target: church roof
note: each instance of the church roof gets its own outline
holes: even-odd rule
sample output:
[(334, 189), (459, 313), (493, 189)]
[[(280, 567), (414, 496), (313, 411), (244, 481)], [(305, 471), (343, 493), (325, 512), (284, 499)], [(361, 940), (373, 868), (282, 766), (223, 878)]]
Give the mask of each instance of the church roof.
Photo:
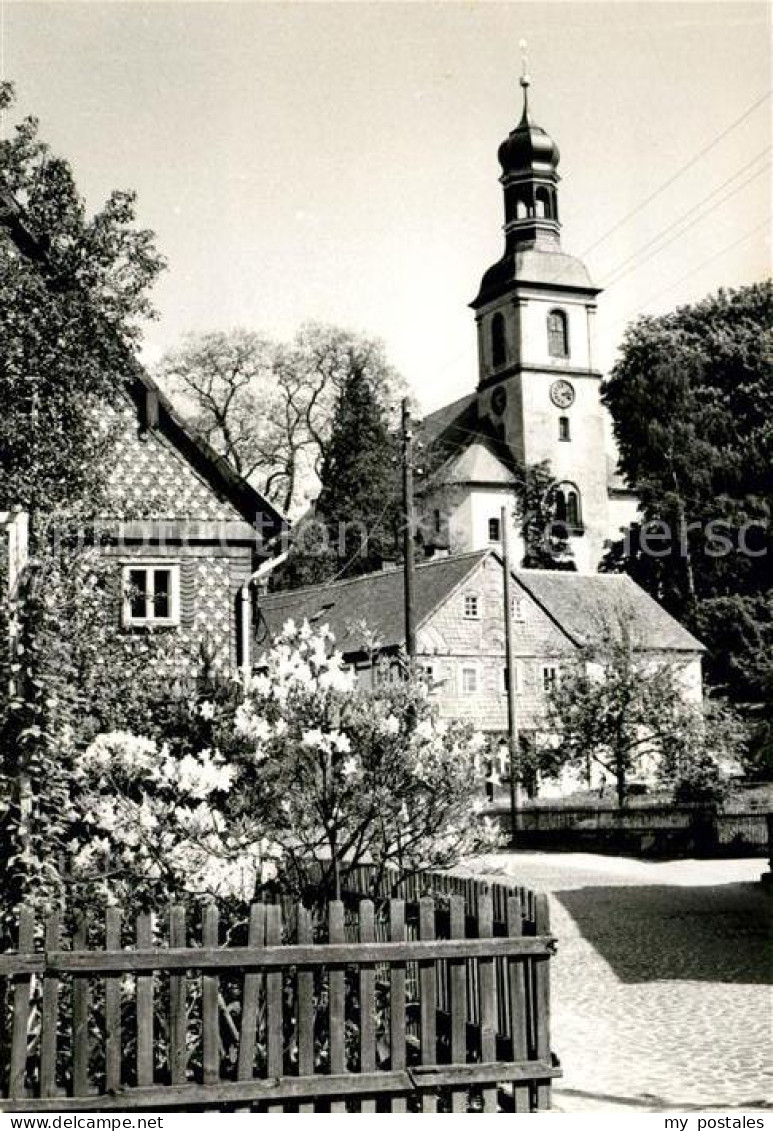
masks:
[(479, 292), (471, 304), (474, 309), (498, 297), (515, 284), (530, 285), (542, 288), (579, 290), (592, 295), (600, 294), (600, 288), (595, 287), (585, 266), (580, 260), (559, 250), (522, 246), (507, 253), (484, 273)]
[(418, 425), (422, 442), (426, 444), (434, 443), (449, 434), (453, 435), (455, 431), (462, 435), (470, 428), (474, 428), (477, 418), (477, 409), (476, 404), (477, 394), (473, 392), (426, 415)]
[(513, 472), (485, 441), (474, 440), (443, 464), (436, 477), (446, 485), (479, 484), (513, 487), (518, 481)]
[[(577, 572), (515, 569), (512, 576), (577, 647), (599, 638), (605, 626), (614, 631), (623, 618), (630, 628), (636, 649), (640, 650), (694, 653), (703, 651), (703, 646), (626, 574), (581, 574)], [(374, 648), (394, 648), (404, 645), (403, 568), (397, 568), (312, 587), (260, 596), (258, 609), (265, 638), (271, 639), (278, 635), (287, 620), (329, 626), (342, 653), (350, 656), (367, 652), (366, 635), (372, 638)], [(415, 612), (418, 629), (489, 556), (502, 564), (501, 556), (491, 549), (432, 559), (415, 567)]]

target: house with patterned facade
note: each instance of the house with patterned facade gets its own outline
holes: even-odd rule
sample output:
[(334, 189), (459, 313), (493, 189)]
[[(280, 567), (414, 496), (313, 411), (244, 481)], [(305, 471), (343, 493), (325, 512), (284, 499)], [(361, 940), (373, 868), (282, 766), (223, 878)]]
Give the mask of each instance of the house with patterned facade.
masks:
[[(117, 406), (104, 407), (104, 417), (115, 433), (106, 485), (106, 504), (97, 524), (99, 549), (114, 566), (117, 626), (122, 633), (163, 633), (170, 641), (177, 675), (205, 667), (216, 676), (249, 666), (254, 645), (254, 575), (272, 555), (271, 544), (288, 526), (283, 516), (200, 437), (193, 433), (150, 377), (137, 367)], [(11, 565), (8, 575), (13, 581), (24, 558), (26, 533), (23, 512), (0, 513), (2, 561)]]
[[(681, 674), (686, 700), (701, 700), (703, 646), (628, 576), (619, 574), (583, 574), (565, 571), (513, 569), (510, 614), (515, 662), (516, 706), (519, 730), (528, 739), (544, 729), (546, 698), (566, 666), (575, 662), (581, 649), (625, 623), (635, 647), (645, 660), (673, 663)], [(496, 742), (507, 735), (507, 696), (504, 615), (504, 566), (499, 552), (489, 549), (450, 556), (437, 556), (417, 566), (414, 574), (417, 661), (427, 680), (430, 696), (440, 718), (467, 721)], [(346, 662), (352, 666), (362, 687), (372, 688), (399, 678), (405, 662), (403, 570), (395, 568), (359, 577), (296, 590), (260, 595), (258, 606), (258, 649), (267, 647), (288, 620), (329, 627)]]
[(121, 584), (120, 624), (124, 632), (159, 630), (174, 634), (182, 667), (206, 663), (210, 671), (221, 674), (249, 665), (254, 627), (252, 577), (271, 554), (269, 546), (288, 526), (282, 515), (199, 436), (193, 433), (150, 377), (138, 369), (118, 410), (118, 433), (108, 482), (109, 516), (103, 526), (102, 547), (114, 562)]

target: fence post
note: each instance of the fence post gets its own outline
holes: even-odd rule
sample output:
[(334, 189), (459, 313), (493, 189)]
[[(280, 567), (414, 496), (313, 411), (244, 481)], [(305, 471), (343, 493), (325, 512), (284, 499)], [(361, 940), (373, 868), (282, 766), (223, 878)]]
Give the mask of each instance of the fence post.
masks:
[[(390, 1024), (391, 1066), (393, 1071), (403, 1071), (406, 1066), (406, 970), (404, 962), (393, 962), (390, 968)], [(403, 899), (393, 899), (389, 900), (389, 937), (391, 942), (402, 942), (405, 938), (405, 905)], [(405, 1096), (396, 1096), (392, 1099), (391, 1112), (405, 1112), (407, 1108)]]
[[(550, 955), (542, 957), (535, 957), (533, 961), (534, 977), (534, 1000), (536, 1016), (536, 1058), (549, 1064), (551, 1060), (550, 1027)], [(537, 894), (535, 901), (535, 920), (537, 937), (550, 935), (550, 923), (548, 897), (544, 894)], [(548, 1111), (551, 1106), (551, 1080), (537, 1081), (536, 1090), (536, 1111)]]
[[(9, 1094), (11, 1098), (20, 1098), (24, 1096), (25, 1086), (31, 979), (29, 974), (16, 975), (13, 984), (13, 1027), (12, 1031)], [(18, 948), (20, 952), (31, 952), (34, 945), (34, 921), (31, 909), (25, 906), (19, 909)]]

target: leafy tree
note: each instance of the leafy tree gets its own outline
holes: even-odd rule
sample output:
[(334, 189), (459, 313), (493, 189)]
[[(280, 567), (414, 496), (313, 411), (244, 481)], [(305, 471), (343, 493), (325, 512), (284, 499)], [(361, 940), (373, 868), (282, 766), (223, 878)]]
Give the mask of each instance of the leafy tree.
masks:
[(556, 481), (546, 460), (535, 465), (523, 467), (519, 476), (519, 512), (518, 525), (524, 548), (522, 568), (575, 570), (566, 524), (558, 519), (556, 500)]
[(387, 409), (368, 369), (352, 355), (349, 371), (341, 385), (334, 410), (320, 475), (321, 487), (312, 518), (301, 528), (287, 563), (274, 574), (277, 585), (287, 587), (320, 582), (334, 576), (353, 576), (380, 568), (385, 561), (395, 561), (400, 552), (400, 514), (399, 453), (397, 437), (391, 429)]
[(619, 807), (624, 807), (631, 777), (654, 772), (670, 784), (693, 783), (696, 789), (706, 787), (709, 780), (719, 781), (723, 764), (736, 761), (741, 749), (744, 734), (737, 718), (717, 704), (703, 705), (686, 702), (684, 673), (672, 659), (660, 661), (636, 646), (635, 633), (626, 611), (621, 609), (616, 621), (600, 624), (599, 639), (582, 647), (576, 660), (564, 673), (549, 696), (545, 732), (554, 738), (542, 747), (543, 769), (550, 774), (568, 765), (588, 777), (594, 764), (614, 779)]
[[(152, 314), (147, 292), (162, 266), (150, 232), (136, 228), (133, 194), (115, 191), (98, 214), (89, 217), (69, 165), (39, 138), (37, 120), (27, 117), (0, 144), (0, 452), (0, 500), (30, 511), (33, 559), (25, 580), (23, 648), (10, 685), (4, 681), (0, 703), (0, 785), (3, 889), (11, 900), (43, 891), (57, 851), (61, 851), (58, 822), (69, 791), (70, 751), (82, 751), (88, 728), (101, 719), (124, 717), (149, 680), (148, 658), (109, 650), (105, 612), (110, 606), (99, 575), (99, 559), (71, 542), (72, 520), (92, 517), (100, 508), (112, 435), (103, 410), (118, 403), (125, 381), (134, 374), (140, 320)], [(0, 109), (7, 111), (14, 104), (12, 87), (0, 83)]]
[(310, 323), (302, 326), (291, 343), (276, 343), (255, 332), (244, 330), (189, 335), (180, 347), (166, 355), (159, 368), (159, 380), (189, 408), (193, 426), (244, 475), (285, 512), (297, 510), (315, 489), (326, 459), (336, 402), (351, 373), (364, 373), (374, 397), (384, 409), (392, 407), (403, 393), (403, 382), (387, 361), (381, 343), (336, 327)]
[[(68, 162), (54, 155), (39, 137), (37, 120), (27, 117), (0, 146), (0, 399), (4, 407), (0, 419), (0, 499), (21, 504), (37, 519), (42, 513), (71, 512), (79, 504), (94, 507), (110, 437), (101, 415), (105, 404), (114, 403), (133, 364), (132, 351), (139, 337), (139, 320), (153, 313), (146, 293), (163, 265), (149, 232), (135, 227), (134, 194), (114, 191), (100, 212), (89, 218)], [(0, 83), (0, 109), (8, 110), (14, 101), (12, 87)]]
[(602, 398), (612, 414), (622, 470), (640, 496), (644, 519), (611, 554), (606, 568), (624, 568), (696, 632), (709, 647), (707, 676), (737, 702), (758, 704), (767, 718), (773, 708), (769, 658), (773, 650), (770, 579), (773, 440), (773, 383), (770, 378), (773, 285), (769, 282), (720, 293), (662, 316), (641, 318), (627, 329), (619, 361), (603, 388)]

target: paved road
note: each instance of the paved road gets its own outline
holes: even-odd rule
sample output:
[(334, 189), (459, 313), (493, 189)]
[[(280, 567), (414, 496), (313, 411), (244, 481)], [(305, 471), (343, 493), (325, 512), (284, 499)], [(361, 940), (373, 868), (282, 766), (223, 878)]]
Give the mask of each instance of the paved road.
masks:
[(503, 875), (550, 894), (552, 928), (559, 940), (558, 954), (552, 965), (553, 1045), (565, 1072), (556, 1096), (559, 1110), (603, 1110), (619, 1104), (660, 1109), (773, 1107), (773, 998), (771, 987), (770, 910), (773, 900), (763, 895), (757, 883), (765, 860), (649, 862), (585, 854), (514, 853), (477, 860), (471, 870), (494, 878)]

